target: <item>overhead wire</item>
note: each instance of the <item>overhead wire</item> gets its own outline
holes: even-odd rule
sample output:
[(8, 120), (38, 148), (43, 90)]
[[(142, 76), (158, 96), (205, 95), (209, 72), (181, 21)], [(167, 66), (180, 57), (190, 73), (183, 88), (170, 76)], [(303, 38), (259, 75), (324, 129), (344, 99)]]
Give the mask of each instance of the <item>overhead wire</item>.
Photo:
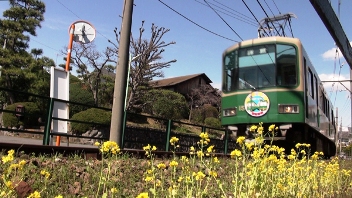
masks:
[[(333, 81), (335, 77), (336, 68), (336, 65), (338, 52), (338, 48), (336, 48), (334, 60), (334, 64), (333, 77)], [(330, 90), (329, 98), (332, 98), (332, 94), (334, 90), (334, 88), (335, 82), (333, 82), (331, 87)]]
[(210, 6), (206, 0), (203, 1), (218, 15), (221, 19), (234, 33), (243, 41), (242, 37), (226, 22), (217, 12), (212, 6)]
[(267, 4), (266, 0), (264, 0), (264, 1), (266, 5), (269, 9), (272, 15), (275, 16), (275, 15), (268, 4)]
[[(341, 115), (345, 115), (347, 113), (351, 113), (346, 111), (349, 109), (347, 105), (351, 103), (347, 103), (350, 101), (350, 95), (347, 95), (346, 101), (345, 102), (343, 106), (342, 105), (342, 110)], [(344, 117), (346, 116), (341, 116)]]
[[(338, 59), (339, 61), (338, 62), (340, 66), (339, 71), (339, 73), (337, 81), (341, 80), (340, 79), (341, 74), (341, 70), (343, 66), (343, 64), (341, 64), (340, 57), (339, 56), (339, 52), (338, 54)], [(337, 97), (337, 93), (339, 84), (337, 84), (335, 92), (335, 97), (333, 105), (334, 107), (336, 102)]]
[(208, 32), (220, 37), (231, 41), (238, 42), (240, 42), (235, 40), (234, 40), (221, 35), (210, 30), (200, 25), (183, 15), (174, 9), (173, 8), (162, 1), (161, 0), (157, 0), (165, 6), (172, 10), (173, 11), (187, 20), (197, 26), (206, 31), (208, 31)]
[[(59, 3), (74, 15), (77, 17), (77, 18), (82, 20), (81, 17), (80, 17), (70, 9), (61, 2), (59, 0), (55, 0)], [(97, 30), (95, 30), (98, 34), (102, 36), (109, 41), (110, 39), (105, 36), (105, 35), (101, 33)]]
[(259, 25), (261, 29), (262, 28), (263, 29), (265, 34), (268, 36), (269, 36), (269, 35), (261, 25), (259, 21), (256, 17), (252, 11), (245, 2), (244, 0), (242, 0), (242, 1), (248, 10), (252, 15), (255, 19)]
[(42, 45), (48, 48), (57, 52), (60, 52), (61, 54), (60, 50), (58, 50), (54, 48), (43, 43), (36, 40), (31, 37), (30, 41), (33, 41)]
[[(248, 24), (253, 26), (257, 27), (258, 25), (254, 19), (247, 16), (225, 5), (220, 2), (213, 0), (216, 3), (222, 6), (221, 8), (220, 6), (213, 4), (215, 3), (207, 2), (210, 4), (220, 9), (225, 11), (226, 12), (230, 13), (231, 14), (227, 14), (223, 12), (218, 10), (220, 12), (231, 17)], [(194, 0), (197, 2), (205, 6), (208, 6), (198, 0)], [(232, 12), (237, 12), (235, 13)], [(235, 16), (232, 16), (233, 15)]]
[(280, 15), (281, 13), (276, 4), (274, 0), (271, 1), (274, 3), (274, 4), (276, 8), (279, 13)]
[(228, 9), (233, 11), (249, 19), (249, 20), (253, 20), (253, 21), (255, 20), (250, 17), (246, 16), (246, 15), (235, 10), (231, 8), (220, 2), (216, 0), (213, 0), (213, 1), (222, 6), (227, 8)]
[[(253, 19), (252, 21), (248, 19), (245, 19), (245, 18), (238, 15), (229, 11), (214, 4), (210, 3), (211, 4), (214, 6), (220, 8), (218, 9), (222, 9), (220, 10), (216, 9), (214, 9), (221, 13), (228, 16), (245, 23), (252, 26), (257, 27), (257, 25), (255, 21)], [(198, 3), (205, 6), (209, 7), (209, 6), (203, 3), (198, 0), (194, 0)], [(224, 11), (220, 11), (222, 10), (223, 10)]]
[[(268, 18), (269, 18), (268, 14), (267, 13), (259, 1), (260, 0), (257, 0), (257, 2), (260, 6), (263, 11)], [(271, 22), (271, 23), (273, 26), (278, 35), (280, 35), (281, 36), (279, 32), (274, 25), (272, 21)]]

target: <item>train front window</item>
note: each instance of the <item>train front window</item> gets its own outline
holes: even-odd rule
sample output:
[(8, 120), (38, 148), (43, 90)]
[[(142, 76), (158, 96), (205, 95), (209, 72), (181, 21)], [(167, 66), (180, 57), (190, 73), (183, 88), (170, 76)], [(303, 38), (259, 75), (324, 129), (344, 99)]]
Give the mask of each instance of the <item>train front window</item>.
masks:
[(255, 89), (278, 86), (291, 86), (296, 85), (296, 51), (294, 47), (289, 45), (275, 44), (267, 44), (269, 45), (264, 45), (242, 48), (233, 51), (225, 55), (224, 60), (224, 68), (223, 77), (224, 81), (223, 86), (223, 91), (226, 92), (245, 89)]
[(262, 45), (260, 46), (256, 46), (248, 48), (244, 48), (239, 50), (238, 62), (239, 62), (238, 80), (237, 85), (238, 83), (238, 89), (255, 89), (265, 87), (275, 86), (275, 45)]

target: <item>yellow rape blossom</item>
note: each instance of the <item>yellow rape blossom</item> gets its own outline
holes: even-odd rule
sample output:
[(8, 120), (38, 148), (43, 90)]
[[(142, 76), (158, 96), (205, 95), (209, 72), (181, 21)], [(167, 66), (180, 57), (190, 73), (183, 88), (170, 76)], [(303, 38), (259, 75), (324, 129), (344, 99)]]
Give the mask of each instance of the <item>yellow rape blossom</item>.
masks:
[(273, 124), (269, 126), (268, 130), (269, 132), (273, 132), (276, 128), (275, 129), (275, 124)]
[(210, 153), (214, 152), (214, 145), (212, 145), (207, 148), (207, 152)]
[(231, 158), (237, 157), (241, 157), (242, 155), (241, 151), (237, 149), (233, 150), (230, 154)]
[(9, 188), (12, 189), (13, 187), (13, 183), (11, 181), (7, 181), (6, 183), (5, 181), (5, 185)]
[(205, 178), (206, 175), (202, 172), (200, 171), (196, 173), (194, 171), (193, 176), (195, 176), (196, 180), (198, 181), (199, 180), (203, 180), (201, 179)]
[(249, 130), (251, 132), (255, 132), (257, 128), (257, 126), (256, 125), (252, 125)]
[(203, 157), (204, 155), (205, 154), (201, 151), (197, 151), (197, 156), (199, 157)]
[(209, 138), (208, 133), (204, 132), (206, 133), (203, 132), (201, 133), (199, 134), (201, 135), (199, 135), (201, 139), (206, 140), (210, 139)]
[(116, 142), (112, 141), (107, 141), (103, 143), (100, 148), (101, 153), (105, 154), (107, 153), (116, 154), (120, 153), (120, 149)]
[(174, 161), (171, 161), (169, 165), (172, 167), (174, 167), (178, 166), (178, 162), (173, 160)]
[(149, 198), (149, 196), (147, 192), (142, 192), (144, 193), (140, 193), (136, 198)]
[(149, 176), (148, 176), (143, 180), (147, 182), (153, 181), (153, 177)]
[(44, 170), (43, 170), (39, 173), (42, 175), (47, 179), (50, 177), (50, 173), (48, 171)]
[(216, 171), (209, 171), (209, 175), (214, 176), (212, 177), (217, 177), (218, 176)]
[(179, 140), (180, 139), (176, 137), (172, 137), (170, 140), (170, 144), (173, 145), (175, 145)]
[(165, 169), (166, 167), (167, 166), (163, 163), (160, 163), (156, 166), (160, 169)]
[(215, 163), (220, 163), (220, 162), (217, 157), (213, 157), (215, 158), (213, 159)]
[(40, 198), (41, 196), (39, 192), (37, 191), (36, 191), (32, 193), (27, 197), (30, 198)]
[(242, 145), (245, 139), (245, 137), (243, 136), (239, 136), (241, 137), (238, 137), (236, 142), (241, 145), (241, 143)]
[(118, 190), (114, 187), (113, 189), (112, 187), (110, 191), (112, 191), (110, 192), (114, 194), (117, 193)]

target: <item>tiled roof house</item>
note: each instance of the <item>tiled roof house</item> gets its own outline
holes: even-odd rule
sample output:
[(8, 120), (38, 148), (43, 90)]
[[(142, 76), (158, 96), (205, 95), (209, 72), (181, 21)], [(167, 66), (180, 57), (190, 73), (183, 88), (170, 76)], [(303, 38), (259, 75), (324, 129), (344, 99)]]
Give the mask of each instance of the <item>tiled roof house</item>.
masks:
[(155, 88), (159, 88), (166, 89), (179, 93), (185, 96), (190, 93), (192, 89), (197, 88), (203, 85), (210, 85), (212, 82), (207, 76), (205, 73), (199, 73), (201, 74), (197, 74), (182, 76), (176, 77), (150, 81), (150, 85)]

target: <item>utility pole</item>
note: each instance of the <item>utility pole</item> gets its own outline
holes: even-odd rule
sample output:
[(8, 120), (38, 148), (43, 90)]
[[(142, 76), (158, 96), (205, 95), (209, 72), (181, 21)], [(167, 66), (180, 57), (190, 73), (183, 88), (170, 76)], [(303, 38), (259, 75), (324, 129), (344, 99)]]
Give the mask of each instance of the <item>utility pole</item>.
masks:
[[(351, 117), (350, 122), (350, 127), (352, 127), (351, 124), (352, 126), (352, 91), (350, 91), (350, 99), (351, 103), (350, 114)], [(352, 67), (350, 70), (350, 90), (352, 90)], [(352, 131), (352, 130), (350, 131), (348, 132), (351, 133)]]
[[(339, 140), (340, 134), (338, 128), (338, 109), (336, 106), (336, 113), (335, 122), (336, 120), (335, 127), (336, 128), (335, 135), (335, 144), (339, 146), (340, 145), (340, 141)], [(338, 147), (336, 147), (336, 154), (338, 151)]]
[(123, 11), (123, 16), (121, 28), (121, 35), (119, 43), (118, 61), (116, 71), (114, 90), (111, 123), (109, 140), (114, 141), (121, 146), (121, 136), (123, 128), (123, 121), (125, 106), (126, 87), (127, 83), (127, 78), (129, 63), (129, 54), (130, 38), (132, 22), (133, 4), (133, 0), (124, 0)]

